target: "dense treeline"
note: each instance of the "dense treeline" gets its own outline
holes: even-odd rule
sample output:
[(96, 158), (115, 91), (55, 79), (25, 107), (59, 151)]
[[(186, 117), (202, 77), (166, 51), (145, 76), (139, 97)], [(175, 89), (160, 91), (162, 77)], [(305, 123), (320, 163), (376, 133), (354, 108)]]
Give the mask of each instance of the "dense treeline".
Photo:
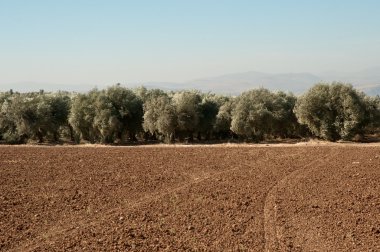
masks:
[(63, 92), (51, 93), (39, 92), (29, 93), (5, 92), (0, 94), (0, 140), (5, 143), (25, 143), (29, 141), (47, 142), (59, 142), (63, 139), (78, 143), (82, 142), (99, 143), (120, 143), (140, 141), (156, 141), (169, 142), (221, 140), (261, 141), (267, 139), (315, 137), (332, 141), (343, 139), (350, 140), (378, 130), (380, 126), (380, 98), (366, 96), (349, 85), (341, 83), (322, 84), (316, 85), (303, 95), (299, 97), (283, 92), (272, 92), (264, 88), (247, 91), (236, 97), (219, 95), (194, 91), (167, 92), (157, 89), (149, 90), (145, 88), (129, 89), (116, 85), (103, 90), (96, 89), (84, 94)]

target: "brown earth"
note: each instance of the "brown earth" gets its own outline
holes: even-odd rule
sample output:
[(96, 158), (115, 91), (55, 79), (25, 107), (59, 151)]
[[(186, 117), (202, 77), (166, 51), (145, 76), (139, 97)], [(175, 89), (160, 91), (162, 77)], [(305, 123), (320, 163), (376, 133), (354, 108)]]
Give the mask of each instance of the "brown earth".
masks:
[(192, 251), (380, 251), (380, 146), (325, 145), (321, 146), (296, 146), (291, 147), (246, 147), (149, 147), (50, 147), (0, 146), (0, 251)]

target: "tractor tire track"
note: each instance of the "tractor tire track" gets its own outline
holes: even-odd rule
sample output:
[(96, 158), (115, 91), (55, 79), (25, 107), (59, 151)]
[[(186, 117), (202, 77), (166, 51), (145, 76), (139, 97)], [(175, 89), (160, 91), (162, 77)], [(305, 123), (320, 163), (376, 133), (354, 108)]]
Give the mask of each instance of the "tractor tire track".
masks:
[(265, 199), (263, 214), (264, 214), (264, 225), (265, 251), (280, 251), (284, 250), (280, 241), (283, 235), (280, 227), (277, 222), (279, 213), (277, 206), (277, 196), (282, 186), (286, 185), (286, 182), (292, 179), (306, 171), (319, 167), (324, 165), (334, 158), (339, 154), (335, 148), (335, 153), (332, 155), (329, 153), (320, 158), (319, 158), (300, 168), (292, 172), (279, 181), (272, 187), (269, 190)]

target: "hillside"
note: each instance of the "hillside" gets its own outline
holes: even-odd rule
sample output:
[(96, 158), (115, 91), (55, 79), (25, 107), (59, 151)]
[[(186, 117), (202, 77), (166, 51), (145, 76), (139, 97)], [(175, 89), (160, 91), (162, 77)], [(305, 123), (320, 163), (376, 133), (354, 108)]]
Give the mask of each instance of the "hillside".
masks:
[[(274, 91), (283, 91), (292, 92), (296, 94), (301, 94), (318, 82), (326, 82), (339, 81), (352, 84), (358, 89), (369, 95), (380, 95), (380, 67), (378, 68), (372, 68), (357, 72), (348, 73), (334, 72), (328, 72), (316, 74), (312, 73), (266, 73), (254, 71), (239, 73), (228, 74), (219, 76), (197, 79), (180, 83), (170, 82), (157, 82), (125, 83), (121, 81), (125, 86), (132, 87), (145, 86), (148, 88), (159, 88), (165, 90), (197, 89), (206, 92), (211, 92), (223, 94), (237, 95), (247, 90), (262, 87)], [(69, 91), (84, 92), (96, 87), (101, 88), (114, 84), (115, 83), (109, 83), (101, 85), (85, 84), (76, 85), (70, 84), (38, 83), (39, 82), (20, 82), (8, 84), (0, 84), (0, 91), (6, 91), (10, 89), (22, 92), (35, 91), (42, 89), (46, 91), (53, 91), (62, 90)]]

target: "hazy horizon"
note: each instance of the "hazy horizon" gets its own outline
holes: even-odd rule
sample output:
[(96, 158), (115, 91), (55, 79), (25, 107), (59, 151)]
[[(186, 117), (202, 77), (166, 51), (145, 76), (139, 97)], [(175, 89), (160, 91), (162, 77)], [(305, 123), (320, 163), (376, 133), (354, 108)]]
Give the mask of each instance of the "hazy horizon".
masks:
[[(280, 91), (291, 92), (297, 95), (304, 93), (316, 83), (330, 83), (334, 81), (351, 84), (357, 89), (364, 92), (368, 95), (380, 95), (380, 67), (377, 67), (351, 73), (344, 73), (332, 71), (318, 74), (312, 73), (266, 73), (253, 71), (200, 78), (184, 82), (157, 82), (153, 81), (149, 82), (123, 83), (117, 82), (126, 88), (134, 88), (143, 86), (149, 89), (156, 88), (168, 91), (190, 90), (193, 89), (205, 92), (209, 92), (226, 95), (238, 95), (245, 91), (256, 88), (265, 88), (274, 91)], [(19, 82), (0, 85), (0, 92), (11, 90), (21, 92), (30, 92), (42, 90), (49, 92), (61, 91), (87, 92), (94, 88), (103, 89), (118, 83), (106, 83), (98, 85), (92, 83), (72, 84), (55, 83), (29, 82), (25, 82)]]
[(380, 66), (380, 34), (378, 30), (380, 23), (380, 17), (377, 12), (380, 6), (378, 1), (346, 1), (342, 2), (320, 1), (313, 3), (300, 3), (296, 1), (284, 1), (280, 3), (273, 1), (194, 1), (188, 2), (170, 1), (20, 1), (0, 1), (0, 28), (2, 32), (0, 43), (0, 87), (14, 83), (36, 83), (103, 86), (118, 83), (136, 83), (161, 82), (182, 83), (204, 78), (253, 71), (269, 73), (307, 73), (316, 74), (333, 71), (340, 73), (352, 73)]

